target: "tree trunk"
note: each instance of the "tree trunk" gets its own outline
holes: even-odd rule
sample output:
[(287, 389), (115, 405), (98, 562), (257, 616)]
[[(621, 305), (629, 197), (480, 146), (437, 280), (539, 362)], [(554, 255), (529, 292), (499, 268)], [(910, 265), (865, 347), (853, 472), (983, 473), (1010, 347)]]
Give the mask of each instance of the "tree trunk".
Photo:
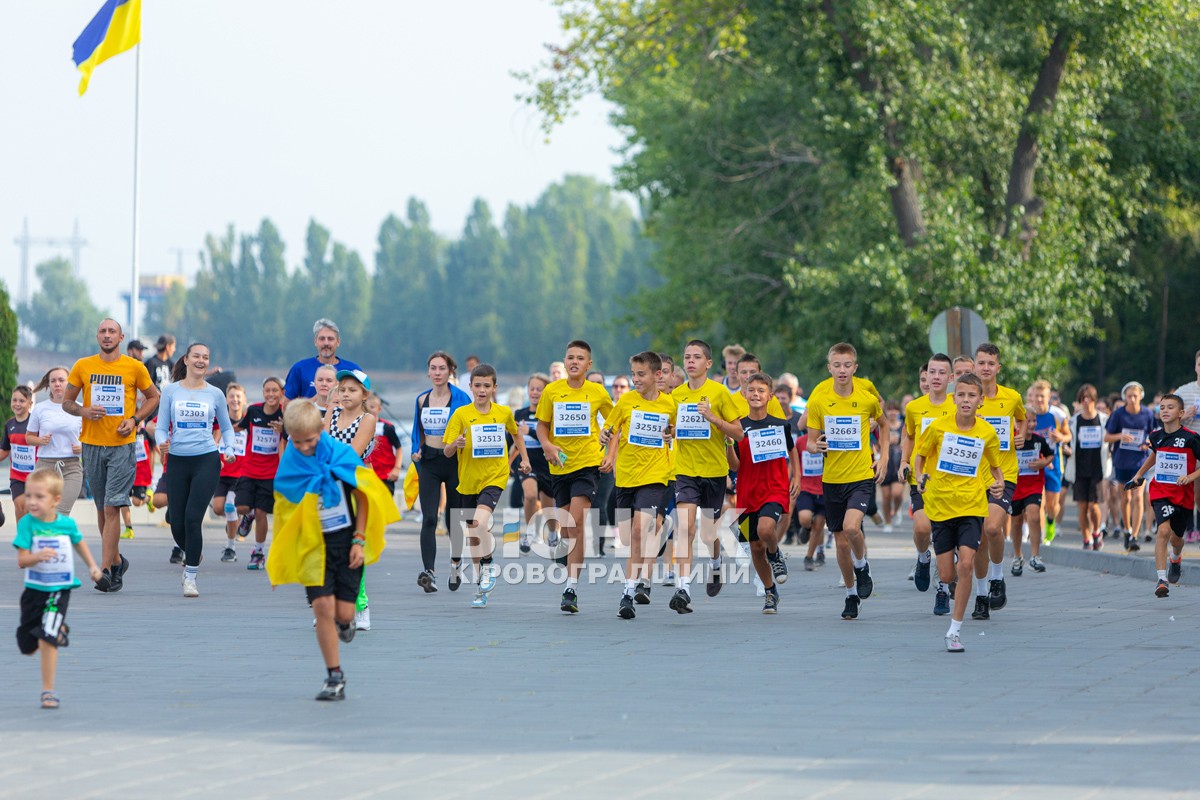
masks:
[(889, 165), (896, 182), (889, 190), (898, 231), (906, 246), (911, 248), (925, 232), (922, 209), (917, 191), (917, 183), (919, 175), (916, 163), (912, 160), (901, 156), (893, 156)]
[(1042, 208), (1042, 201), (1034, 192), (1034, 182), (1039, 153), (1038, 138), (1039, 117), (1052, 113), (1068, 56), (1071, 52), (1070, 37), (1066, 31), (1058, 31), (1044, 60), (1024, 115), (1010, 170), (1006, 201), (1007, 212), (1003, 232), (1006, 236), (1012, 232), (1018, 219), (1018, 209), (1023, 209), (1019, 217), (1022, 229), (1021, 238), (1025, 243), (1024, 254), (1028, 257), (1032, 239), (1036, 234), (1035, 222)]

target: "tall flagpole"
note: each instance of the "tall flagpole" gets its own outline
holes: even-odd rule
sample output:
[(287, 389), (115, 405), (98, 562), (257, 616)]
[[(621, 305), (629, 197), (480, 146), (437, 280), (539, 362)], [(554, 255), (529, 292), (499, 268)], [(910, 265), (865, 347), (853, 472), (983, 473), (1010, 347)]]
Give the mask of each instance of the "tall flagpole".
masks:
[(141, 42), (136, 45), (135, 64), (135, 88), (133, 186), (132, 260), (130, 304), (130, 339), (139, 338), (140, 317), (139, 310), (139, 303), (140, 214), (139, 178), (140, 166), (140, 64)]

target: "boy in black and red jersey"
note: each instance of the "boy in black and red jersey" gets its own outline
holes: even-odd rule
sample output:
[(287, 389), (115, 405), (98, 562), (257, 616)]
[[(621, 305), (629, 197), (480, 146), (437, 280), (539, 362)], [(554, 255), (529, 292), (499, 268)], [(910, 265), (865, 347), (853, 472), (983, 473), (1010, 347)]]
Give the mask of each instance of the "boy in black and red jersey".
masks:
[[(1030, 567), (1038, 572), (1045, 572), (1045, 567), (1040, 558), (1040, 546), (1042, 542), (1042, 506), (1045, 481), (1045, 469), (1053, 458), (1053, 450), (1048, 441), (1034, 430), (1034, 422), (1027, 419), (1026, 424), (1027, 430), (1023, 444), (1017, 448), (1018, 475), (1009, 513), (1009, 530), (1014, 556), (1010, 571), (1013, 576), (1022, 576), (1024, 567), (1023, 525), (1028, 524), (1031, 551)], [(1092, 542), (1084, 541), (1085, 548), (1090, 548)]]
[(777, 613), (779, 595), (768, 553), (778, 549), (777, 523), (800, 491), (801, 466), (788, 420), (767, 414), (767, 403), (772, 397), (772, 378), (758, 371), (743, 383), (741, 391), (749, 407), (749, 414), (740, 420), (745, 435), (736, 445), (727, 447), (727, 457), (730, 469), (738, 473), (738, 501), (744, 513), (739, 521), (749, 523), (742, 535), (749, 543), (754, 567), (765, 588), (764, 615)]
[[(1182, 398), (1175, 394), (1166, 394), (1159, 404), (1162, 427), (1149, 435), (1148, 444), (1155, 457), (1144, 462), (1130, 481), (1124, 485), (1127, 490), (1135, 489), (1143, 484), (1145, 474), (1153, 467), (1154, 471), (1149, 490), (1157, 531), (1155, 554), (1158, 581), (1155, 591), (1157, 597), (1168, 597), (1170, 583), (1178, 584), (1181, 576), (1181, 556), (1184, 545), (1183, 534), (1193, 515), (1194, 496), (1192, 485), (1200, 475), (1200, 435), (1181, 426), (1185, 406)], [(1171, 546), (1171, 555), (1168, 566), (1168, 539)]]
[(254, 511), (255, 540), (247, 568), (251, 570), (265, 570), (265, 557), (264, 548), (268, 531), (268, 516), (274, 511), (274, 478), (279, 465), (279, 458), (286, 444), (286, 436), (283, 430), (283, 382), (276, 377), (268, 377), (263, 384), (263, 402), (251, 405), (242, 420), (234, 426), (235, 431), (247, 432), (248, 447), (245, 457), (241, 460), (242, 470), (235, 487), (235, 500), (238, 514), (244, 516)]

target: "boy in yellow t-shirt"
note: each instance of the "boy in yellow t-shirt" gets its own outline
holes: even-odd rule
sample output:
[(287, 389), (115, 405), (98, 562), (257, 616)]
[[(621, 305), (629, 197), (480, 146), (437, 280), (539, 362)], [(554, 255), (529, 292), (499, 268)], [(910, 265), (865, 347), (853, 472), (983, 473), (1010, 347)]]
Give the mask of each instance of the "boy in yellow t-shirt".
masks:
[(832, 390), (813, 394), (808, 406), (808, 451), (825, 454), (823, 479), (827, 526), (835, 537), (837, 558), (846, 590), (846, 603), (841, 618), (850, 620), (858, 618), (860, 601), (869, 597), (873, 588), (862, 529), (862, 519), (878, 485), (886, 473), (888, 448), (881, 448), (879, 460), (873, 463), (870, 433), (872, 420), (883, 430), (884, 412), (878, 396), (856, 381), (854, 375), (858, 367), (856, 350), (850, 343), (839, 343), (830, 348), (827, 358), (828, 368), (833, 378)]
[(474, 404), (458, 407), (450, 417), (443, 435), (444, 453), (447, 458), (457, 455), (458, 487), (461, 522), (471, 533), (467, 540), (476, 568), (478, 588), (472, 603), (473, 608), (485, 608), (496, 583), (496, 570), (493, 559), (495, 543), (491, 533), (493, 512), (508, 481), (509, 463), (506, 434), (511, 434), (520, 459), (519, 472), (530, 473), (530, 464), (524, 442), (510, 408), (491, 402), (498, 385), (496, 371), (491, 365), (479, 364), (470, 373), (470, 385)]
[[(994, 428), (976, 415), (982, 404), (983, 386), (979, 377), (969, 372), (958, 379), (954, 393), (955, 416), (937, 418), (920, 437), (915, 452), (914, 474), (924, 501), (924, 509), (931, 523), (933, 544), (937, 556), (939, 577), (938, 598), (948, 597), (949, 585), (956, 577), (961, 588), (956, 592), (952, 619), (945, 637), (947, 652), (963, 652), (960, 633), (968, 597), (965, 587), (974, 573), (974, 559), (982, 538), (983, 522), (989, 511), (988, 497), (1001, 497), (1004, 492), (1004, 475), (1000, 465), (999, 439)], [(992, 479), (989, 486), (987, 478), (989, 471)]]
[[(560, 532), (567, 545), (567, 583), (559, 606), (564, 613), (578, 613), (578, 579), (583, 567), (585, 546), (583, 542), (585, 517), (595, 500), (599, 482), (599, 466), (603, 457), (599, 442), (597, 416), (608, 418), (613, 406), (611, 398), (603, 385), (586, 381), (586, 376), (592, 365), (591, 348), (585, 340), (573, 340), (567, 345), (564, 363), (567, 377), (550, 383), (543, 391), (536, 410), (537, 436), (542, 445), (551, 473), (551, 491), (559, 520), (551, 524), (564, 529)], [(569, 513), (570, 525), (564, 515)]]
[[(625, 587), (617, 613), (623, 619), (635, 618), (634, 603), (649, 604), (650, 573), (659, 548), (655, 534), (658, 511), (665, 506), (667, 485), (672, 477), (672, 463), (669, 449), (676, 418), (676, 405), (673, 399), (657, 387), (662, 367), (661, 358), (654, 352), (646, 351), (630, 357), (631, 379), (636, 391), (625, 392), (618, 401), (600, 434), (600, 442), (608, 448), (600, 472), (615, 472), (617, 522), (622, 541), (629, 543), (630, 551), (626, 566)], [(683, 610), (676, 608), (676, 597), (669, 606), (680, 613), (690, 612), (690, 598), (685, 601)], [(687, 596), (681, 588), (675, 595)]]

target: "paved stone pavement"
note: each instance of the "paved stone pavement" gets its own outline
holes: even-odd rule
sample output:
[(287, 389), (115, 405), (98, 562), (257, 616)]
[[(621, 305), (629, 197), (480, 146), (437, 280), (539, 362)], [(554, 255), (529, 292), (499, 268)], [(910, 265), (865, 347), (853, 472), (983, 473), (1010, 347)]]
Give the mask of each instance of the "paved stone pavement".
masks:
[[(1200, 718), (1189, 699), (1200, 670), (1200, 591), (1185, 584), (1158, 600), (1147, 581), (1063, 567), (1009, 579), (1010, 605), (986, 623), (965, 621), (966, 654), (950, 655), (942, 649), (946, 619), (931, 616), (932, 593), (919, 594), (906, 579), (912, 555), (907, 530), (889, 535), (868, 529), (876, 587), (857, 622), (843, 622), (835, 566), (805, 574), (795, 549), (778, 616), (765, 616), (750, 584), (730, 585), (714, 600), (695, 587), (696, 613), (681, 617), (665, 608), (670, 591), (660, 586), (633, 622), (617, 619), (618, 585), (585, 585), (577, 617), (559, 613), (557, 586), (500, 583), (487, 610), (472, 610), (468, 588), (424, 595), (415, 584), (419, 561), (414, 525), (395, 526), (382, 562), (368, 571), (373, 627), (342, 650), (349, 699), (336, 705), (312, 701), (324, 674), (300, 587), (268, 588), (265, 574), (246, 571), (246, 545), (235, 565), (216, 561), (221, 535), (213, 525), (198, 600), (183, 599), (165, 528), (140, 525), (137, 539), (122, 545), (132, 564), (123, 593), (105, 596), (84, 587), (71, 599), (72, 646), (60, 658), (60, 711), (39, 710), (37, 663), (19, 656), (10, 638), (0, 657), (7, 680), (0, 694), (0, 797), (56, 796), (89, 797), (553, 797), (927, 797), (966, 793), (978, 798), (1200, 796), (1193, 759), (1200, 742)], [(15, 628), (21, 575), (12, 562), (0, 572), (0, 610)]]

